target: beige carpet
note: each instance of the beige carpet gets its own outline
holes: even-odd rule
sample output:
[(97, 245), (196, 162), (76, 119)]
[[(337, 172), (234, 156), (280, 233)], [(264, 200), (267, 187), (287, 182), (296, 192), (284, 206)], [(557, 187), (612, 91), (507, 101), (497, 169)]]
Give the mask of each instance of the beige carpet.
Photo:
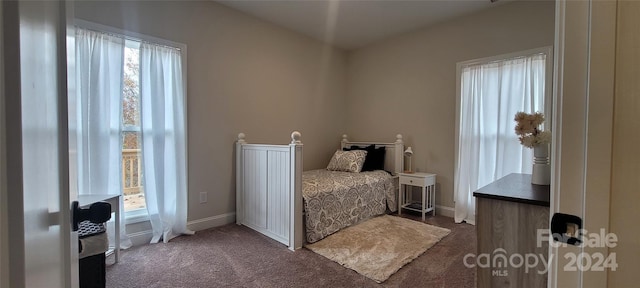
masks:
[(387, 215), (383, 215), (344, 229), (333, 234), (318, 242), (306, 245), (308, 249), (357, 272), (379, 283), (383, 282), (403, 266), (419, 256), (451, 232), (449, 229), (434, 226), (408, 219)]

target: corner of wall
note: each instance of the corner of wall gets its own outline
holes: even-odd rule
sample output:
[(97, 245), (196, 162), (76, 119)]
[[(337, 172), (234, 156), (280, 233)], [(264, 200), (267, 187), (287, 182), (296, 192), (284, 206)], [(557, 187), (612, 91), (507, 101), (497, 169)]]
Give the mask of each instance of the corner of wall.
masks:
[[(4, 64), (0, 66), (0, 94), (3, 94), (0, 98), (0, 288), (8, 287), (8, 277), (8, 239), (6, 238), (8, 234), (7, 225), (7, 196), (6, 177), (6, 165), (5, 148), (6, 144), (5, 119), (5, 106), (4, 101), (5, 97), (4, 84)], [(4, 63), (4, 59), (3, 48), (4, 44), (3, 37), (3, 32), (0, 28), (0, 59), (3, 59), (0, 62)], [(0, 2), (0, 15), (2, 15), (2, 9), (3, 5)]]
[(205, 218), (187, 222), (187, 226), (189, 230), (195, 231), (199, 231), (212, 228), (229, 224), (235, 223), (235, 212), (230, 212), (232, 213), (227, 213)]

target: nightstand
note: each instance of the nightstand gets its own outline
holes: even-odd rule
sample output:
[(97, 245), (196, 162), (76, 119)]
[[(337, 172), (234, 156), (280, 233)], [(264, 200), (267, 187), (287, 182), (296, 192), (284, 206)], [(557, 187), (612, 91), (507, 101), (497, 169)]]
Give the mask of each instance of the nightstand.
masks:
[[(400, 216), (403, 209), (419, 212), (422, 214), (422, 219), (424, 222), (426, 213), (431, 212), (434, 217), (436, 213), (435, 208), (435, 194), (436, 174), (416, 172), (417, 173), (399, 173), (398, 211)], [(412, 193), (411, 189), (407, 190), (406, 186), (418, 187), (422, 187), (421, 202), (416, 202), (412, 201)]]

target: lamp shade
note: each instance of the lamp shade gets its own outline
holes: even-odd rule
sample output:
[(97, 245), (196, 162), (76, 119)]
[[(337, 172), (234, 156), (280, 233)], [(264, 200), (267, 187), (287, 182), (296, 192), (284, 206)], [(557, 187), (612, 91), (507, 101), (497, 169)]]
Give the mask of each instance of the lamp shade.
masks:
[(407, 156), (412, 156), (413, 152), (411, 147), (410, 146), (404, 151), (404, 155)]

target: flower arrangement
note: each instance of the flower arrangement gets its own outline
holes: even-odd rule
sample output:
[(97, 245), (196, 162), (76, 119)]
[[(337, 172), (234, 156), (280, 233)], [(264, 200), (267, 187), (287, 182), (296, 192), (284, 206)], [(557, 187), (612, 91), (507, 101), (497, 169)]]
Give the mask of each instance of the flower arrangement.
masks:
[(551, 138), (551, 132), (547, 130), (543, 131), (538, 128), (544, 121), (545, 119), (543, 114), (539, 112), (533, 114), (529, 114), (524, 112), (517, 112), (514, 119), (518, 123), (515, 127), (515, 131), (518, 136), (519, 140), (522, 145), (529, 148), (533, 148), (542, 144), (546, 144), (550, 142)]

